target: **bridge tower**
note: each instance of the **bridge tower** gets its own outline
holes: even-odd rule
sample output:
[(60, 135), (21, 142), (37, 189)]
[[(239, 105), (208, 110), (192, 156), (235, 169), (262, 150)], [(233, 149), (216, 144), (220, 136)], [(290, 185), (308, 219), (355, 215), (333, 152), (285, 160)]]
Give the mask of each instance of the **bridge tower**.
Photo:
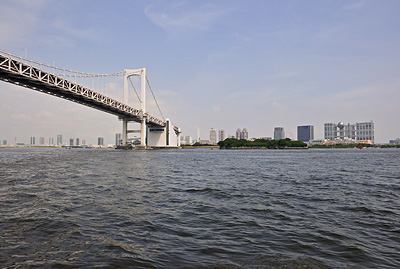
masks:
[(128, 81), (129, 77), (134, 76), (141, 76), (141, 88), (140, 99), (142, 114), (142, 118), (140, 123), (141, 127), (140, 131), (134, 130), (128, 130), (128, 126), (129, 118), (122, 118), (123, 123), (122, 132), (122, 140), (123, 146), (127, 146), (128, 137), (128, 133), (136, 133), (140, 132), (141, 143), (140, 146), (144, 148), (146, 147), (147, 134), (146, 117), (146, 71), (145, 67), (140, 69), (124, 69), (124, 75), (123, 84), (124, 88), (123, 95), (123, 102), (128, 106)]

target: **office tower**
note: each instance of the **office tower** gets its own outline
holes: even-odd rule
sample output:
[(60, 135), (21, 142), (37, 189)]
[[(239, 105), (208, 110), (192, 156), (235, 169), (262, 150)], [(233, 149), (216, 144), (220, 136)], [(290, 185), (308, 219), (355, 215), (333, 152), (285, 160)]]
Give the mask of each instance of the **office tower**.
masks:
[(86, 143), (85, 139), (82, 139), (82, 143), (80, 144), (85, 145), (86, 145)]
[(104, 144), (104, 138), (102, 137), (98, 137), (98, 144), (99, 146), (103, 146)]
[(215, 129), (211, 128), (210, 131), (210, 138), (211, 144), (216, 144), (217, 142), (217, 131)]
[(80, 146), (80, 139), (78, 138), (76, 138), (76, 146)]
[(57, 135), (57, 145), (62, 145), (62, 135)]
[(35, 137), (31, 137), (30, 139), (30, 143), (31, 145), (35, 145)]
[(69, 141), (69, 145), (72, 146), (74, 146), (74, 138), (71, 137)]
[(225, 139), (225, 131), (223, 130), (219, 130), (218, 133), (218, 140), (220, 141), (224, 141)]
[(122, 134), (120, 133), (116, 133), (116, 135), (115, 146), (119, 146), (122, 145)]
[(275, 127), (274, 132), (274, 140), (285, 139), (285, 132), (283, 127)]
[(298, 126), (297, 129), (297, 140), (300, 141), (304, 142), (308, 142), (312, 140), (314, 140), (314, 126), (310, 125), (305, 125), (307, 126)]
[(374, 125), (373, 120), (369, 122), (358, 123), (352, 124), (348, 123), (347, 125), (342, 122), (337, 123), (324, 123), (324, 139), (335, 141), (336, 140), (342, 141), (349, 140), (354, 140), (363, 141), (368, 140), (374, 143)]
[(373, 121), (369, 121), (371, 122), (356, 123), (356, 134), (357, 140), (361, 141), (370, 140), (373, 145), (374, 143), (374, 125)]
[(53, 137), (49, 137), (49, 145), (54, 145), (54, 138)]

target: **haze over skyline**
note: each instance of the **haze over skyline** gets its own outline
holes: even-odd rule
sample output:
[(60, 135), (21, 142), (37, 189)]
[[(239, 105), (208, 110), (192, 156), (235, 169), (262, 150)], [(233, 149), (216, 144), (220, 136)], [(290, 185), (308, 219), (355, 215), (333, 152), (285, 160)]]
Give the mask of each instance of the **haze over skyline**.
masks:
[[(382, 1), (365, 0), (347, 1), (114, 1), (49, 1), (4, 0), (0, 2), (0, 8), (4, 14), (0, 19), (0, 49), (41, 62), (64, 68), (91, 73), (114, 73), (127, 69), (146, 68), (151, 85), (161, 107), (164, 116), (182, 129), (182, 135), (196, 137), (198, 127), (202, 138), (208, 139), (210, 128), (225, 130), (226, 134), (234, 134), (237, 128), (247, 128), (250, 137), (273, 137), (274, 127), (283, 126), (292, 139), (297, 139), (296, 130), (298, 125), (315, 125), (315, 139), (323, 139), (323, 123), (341, 121), (348, 123), (375, 121), (375, 143), (385, 143), (400, 136), (400, 123), (398, 117), (400, 110), (400, 34), (399, 1), (392, 0)], [(66, 141), (70, 137), (78, 137), (96, 145), (97, 137), (104, 137), (106, 145), (115, 142), (115, 133), (121, 133), (122, 124), (115, 116), (61, 99), (0, 81), (0, 139), (6, 139), (11, 143), (16, 135), (19, 142), (29, 143), (29, 137), (55, 137), (61, 133)]]

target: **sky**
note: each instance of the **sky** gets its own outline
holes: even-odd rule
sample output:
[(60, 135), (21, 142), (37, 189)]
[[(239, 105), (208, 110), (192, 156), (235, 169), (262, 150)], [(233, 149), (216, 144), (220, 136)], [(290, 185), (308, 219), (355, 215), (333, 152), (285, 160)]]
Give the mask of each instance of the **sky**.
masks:
[[(196, 137), (199, 129), (201, 139), (208, 139), (210, 128), (225, 130), (226, 134), (234, 135), (237, 128), (247, 128), (250, 138), (273, 137), (274, 127), (284, 127), (287, 135), (293, 139), (297, 139), (297, 125), (314, 125), (316, 139), (323, 139), (324, 123), (341, 121), (347, 123), (375, 121), (375, 143), (386, 143), (400, 136), (400, 15), (400, 0), (317, 0), (183, 1), (150, 0), (146, 1), (57, 0), (1, 0), (0, 5), (0, 49), (30, 59), (68, 69), (93, 73), (114, 73), (127, 69), (146, 68), (150, 83), (164, 116), (182, 129), (182, 135)], [(30, 136), (55, 137), (62, 133), (64, 142), (71, 137), (79, 137), (89, 143), (97, 143), (97, 137), (104, 137), (107, 145), (115, 142), (115, 133), (121, 132), (122, 124), (116, 116), (48, 95), (0, 81), (0, 139), (29, 143)], [(149, 111), (153, 115), (158, 116), (157, 111)]]

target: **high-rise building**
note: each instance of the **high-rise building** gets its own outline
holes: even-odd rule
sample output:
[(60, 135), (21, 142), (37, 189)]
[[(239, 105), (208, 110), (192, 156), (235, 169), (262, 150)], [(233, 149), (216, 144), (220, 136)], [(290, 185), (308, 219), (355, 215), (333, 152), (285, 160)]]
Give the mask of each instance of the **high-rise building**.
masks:
[(76, 146), (80, 146), (81, 144), (80, 143), (80, 139), (78, 138), (76, 138)]
[(7, 140), (3, 140), (3, 146), (6, 146), (7, 144)]
[(246, 128), (242, 128), (244, 129), (242, 131), (239, 127), (236, 131), (236, 139), (244, 139), (248, 140), (248, 132)]
[(104, 144), (104, 138), (102, 137), (98, 137), (98, 144), (99, 146), (103, 146)]
[(85, 139), (82, 139), (82, 143), (80, 144), (85, 145), (86, 145), (86, 143)]
[(122, 134), (120, 133), (116, 133), (115, 146), (121, 146), (122, 144)]
[(35, 145), (35, 137), (31, 137), (30, 140), (30, 145)]
[(225, 131), (223, 130), (219, 130), (218, 133), (218, 141), (224, 141), (225, 139)]
[(285, 132), (283, 127), (275, 127), (274, 130), (274, 140), (285, 139)]
[(62, 135), (57, 135), (57, 145), (62, 145)]
[(239, 127), (236, 131), (236, 139), (241, 139), (242, 133), (241, 129)]
[(217, 131), (215, 129), (211, 128), (210, 131), (210, 138), (211, 144), (217, 144)]
[(245, 139), (248, 140), (248, 132), (246, 128), (243, 128), (242, 132), (241, 133), (241, 139)]
[(71, 137), (69, 141), (69, 145), (72, 146), (74, 146), (74, 138)]
[(44, 145), (45, 144), (44, 141), (45, 141), (44, 137), (39, 137), (39, 143), (40, 145)]
[(352, 124), (348, 123), (347, 125), (342, 122), (337, 123), (324, 123), (324, 137), (325, 139), (334, 141), (337, 140), (341, 141), (350, 140), (364, 141), (368, 140), (374, 143), (374, 125), (373, 121), (368, 122), (358, 123)]
[(307, 126), (298, 126), (297, 129), (297, 140), (300, 141), (304, 142), (308, 142), (312, 140), (314, 140), (314, 126), (310, 125), (305, 125)]
[(54, 137), (49, 137), (49, 145), (54, 145)]

